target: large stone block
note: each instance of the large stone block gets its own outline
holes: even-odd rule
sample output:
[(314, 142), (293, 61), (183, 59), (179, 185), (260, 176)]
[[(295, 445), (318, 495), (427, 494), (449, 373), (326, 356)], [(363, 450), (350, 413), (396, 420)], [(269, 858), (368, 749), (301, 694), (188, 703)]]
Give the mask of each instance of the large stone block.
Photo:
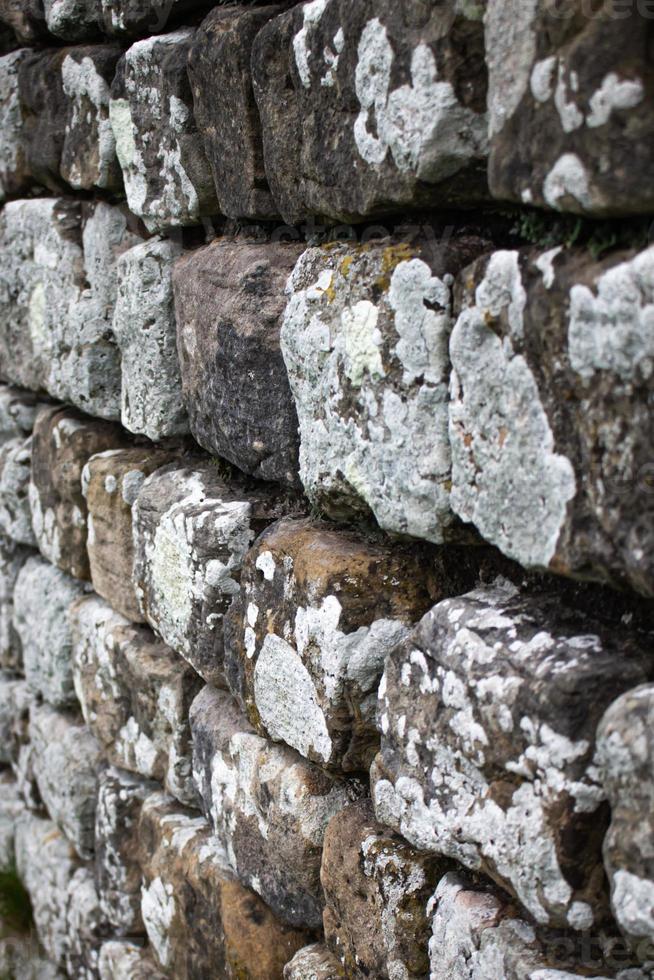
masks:
[(68, 55), (68, 49), (63, 48), (58, 50), (31, 51), (21, 61), (19, 67), (19, 92), (23, 123), (27, 169), (34, 182), (56, 193), (67, 188), (60, 171), (65, 134), (63, 122), (68, 116), (68, 99), (64, 91), (62, 71), (62, 65)]
[(159, 962), (169, 976), (182, 980), (203, 976), (218, 976), (234, 980), (281, 980), (284, 963), (308, 941), (308, 932), (283, 925), (258, 897), (235, 881), (225, 862), (224, 856), (206, 821), (188, 813), (163, 794), (157, 793), (144, 802), (140, 822), (141, 860), (143, 870), (142, 915), (151, 945)]
[(298, 5), (263, 27), (253, 48), (253, 80), (263, 128), (265, 165), (273, 196), (285, 219), (291, 223), (312, 213), (346, 221), (409, 206), (471, 204), (488, 197), (485, 168), (488, 149), (486, 105), (487, 86), (481, 5), (456, 3), (452, 0), (433, 5), (414, 0), (398, 5), (389, 0), (316, 0)]
[(611, 906), (618, 924), (642, 960), (651, 960), (654, 949), (654, 849), (652, 829), (654, 790), (654, 781), (652, 777), (654, 700), (654, 686), (646, 685), (624, 694), (610, 706), (599, 726), (597, 737), (597, 752), (601, 778), (611, 806), (611, 823), (603, 845), (604, 861), (611, 888)]
[(324, 915), (325, 942), (343, 966), (345, 975), (355, 978), (375, 977), (384, 980), (424, 978), (429, 970), (428, 943), (431, 930), (431, 900), (437, 884), (449, 863), (431, 853), (414, 851), (399, 835), (375, 822), (371, 801), (364, 800), (342, 810), (330, 821), (325, 836), (321, 875), (326, 904)]
[(651, 490), (651, 451), (653, 375), (648, 324), (654, 301), (654, 247), (639, 253), (616, 253), (598, 262), (579, 250), (501, 251), (479, 261), (460, 276), (460, 314), (449, 342), (452, 365), (450, 428), (453, 462), (452, 507), (464, 521), (472, 522), (488, 541), (525, 566), (548, 568), (558, 573), (628, 584), (649, 596), (654, 595), (654, 496)]
[(184, 657), (206, 681), (224, 687), (223, 654), (223, 617), (237, 592), (242, 562), (256, 535), (285, 511), (285, 500), (274, 491), (261, 487), (223, 481), (216, 466), (202, 464), (194, 469), (165, 469), (154, 474), (145, 482), (133, 506), (135, 555), (134, 576), (142, 612), (148, 622), (169, 646)]
[(173, 33), (139, 41), (128, 50), (119, 63), (112, 89), (110, 116), (130, 210), (143, 219), (150, 230), (198, 223), (202, 216), (215, 214), (218, 210), (212, 176), (193, 115), (193, 100), (186, 67), (188, 53), (195, 31), (184, 28)]
[(134, 941), (126, 940), (109, 940), (103, 944), (100, 951), (98, 967), (100, 980), (165, 980), (165, 975), (156, 968), (152, 957), (148, 949)]
[(64, 180), (76, 190), (90, 190), (96, 187), (107, 190), (121, 190), (122, 177), (116, 154), (115, 141), (109, 118), (110, 88), (122, 50), (118, 45), (98, 45), (70, 48), (61, 65), (63, 87), (68, 103), (61, 162), (61, 174)]
[(182, 399), (182, 388), (177, 346), (172, 277), (173, 263), (182, 249), (171, 241), (156, 238), (130, 249), (122, 256), (118, 265), (118, 294), (114, 313), (113, 330), (121, 354), (121, 417), (123, 426), (131, 432), (142, 434), (155, 441), (168, 437), (185, 435), (188, 431), (188, 418)]
[(76, 703), (73, 676), (72, 649), (72, 635), (68, 612), (72, 603), (83, 595), (85, 590), (83, 585), (40, 557), (30, 557), (24, 565), (17, 578), (14, 593), (13, 627), (21, 643), (23, 671), (31, 690), (53, 706), (62, 708)]
[(23, 190), (29, 181), (23, 113), (20, 102), (19, 81), (19, 65), (28, 54), (27, 49), (20, 49), (0, 57), (0, 201)]
[(345, 976), (338, 960), (326, 947), (317, 942), (300, 950), (286, 966), (284, 970), (284, 980), (342, 980)]
[(637, 214), (654, 209), (654, 192), (644, 176), (652, 167), (654, 88), (649, 51), (651, 36), (651, 7), (644, 3), (587, 5), (581, 0), (560, 4), (539, 0), (489, 0), (486, 16), (486, 47), (489, 70), (489, 97), (491, 142), (490, 183), (493, 194), (501, 199), (594, 216)]
[(225, 667), (228, 685), (259, 733), (287, 744), (316, 763), (348, 770), (367, 770), (377, 749), (379, 738), (375, 721), (378, 687), (387, 653), (404, 638), (432, 603), (437, 591), (430, 591), (430, 575), (425, 567), (428, 557), (423, 551), (374, 541), (358, 533), (311, 520), (283, 520), (271, 526), (260, 536), (246, 557), (241, 575), (241, 588), (225, 620)]
[(231, 461), (242, 470), (259, 478), (290, 484), (297, 483), (298, 421), (280, 348), (280, 325), (286, 303), (284, 292), (287, 280), (302, 250), (298, 245), (257, 243), (221, 240), (180, 259), (175, 265), (174, 280), (177, 332), (184, 398), (193, 436), (204, 448)]
[(412, 845), (450, 857), (473, 870), (482, 870), (516, 896), (537, 922), (582, 930), (603, 919), (606, 901), (600, 846), (608, 823), (605, 795), (595, 761), (595, 729), (605, 709), (617, 695), (652, 676), (651, 657), (640, 634), (613, 631), (588, 617), (569, 610), (556, 595), (521, 595), (508, 581), (499, 579), (492, 585), (435, 605), (410, 637), (390, 654), (380, 689), (379, 719), (383, 747), (370, 772), (377, 819), (402, 833)]
[(96, 38), (100, 32), (101, 5), (100, 0), (58, 0), (43, 0), (46, 23), (50, 33), (63, 40), (78, 42)]
[(32, 452), (32, 438), (17, 437), (9, 440), (0, 445), (0, 534), (20, 544), (33, 547), (37, 543), (32, 524), (29, 493)]
[(12, 671), (22, 671), (22, 653), (20, 639), (14, 629), (13, 621), (14, 609), (14, 591), (17, 578), (25, 563), (32, 554), (31, 550), (15, 543), (15, 542), (0, 536), (0, 669)]
[(107, 768), (100, 773), (95, 824), (95, 883), (102, 915), (116, 936), (135, 936), (143, 931), (141, 916), (141, 873), (138, 861), (138, 824), (143, 800), (158, 788), (155, 783), (145, 781), (115, 768)]
[(98, 783), (97, 770), (100, 760), (100, 747), (90, 732), (75, 715), (56, 711), (47, 705), (34, 704), (30, 708), (30, 735), (33, 752), (34, 773), (41, 797), (50, 816), (62, 830), (81, 858), (90, 859), (94, 850), (94, 830)]
[(260, 895), (281, 920), (295, 926), (320, 927), (324, 901), (320, 883), (320, 860), (326, 827), (331, 817), (363, 793), (358, 780), (347, 780), (326, 773), (285, 746), (280, 746), (256, 735), (227, 693), (206, 686), (193, 703), (190, 717), (193, 736), (194, 772), (204, 811), (232, 868), (242, 882)]
[(90, 573), (87, 545), (87, 506), (82, 490), (82, 473), (90, 457), (108, 449), (126, 445), (126, 436), (116, 425), (85, 416), (73, 409), (54, 406), (40, 411), (35, 424), (32, 451), (32, 477), (29, 490), (33, 524), (39, 549), (47, 560), (74, 577), (89, 580)]
[(132, 528), (132, 506), (143, 483), (148, 476), (174, 458), (174, 453), (147, 447), (109, 450), (91, 457), (82, 472), (82, 489), (88, 510), (88, 529), (87, 546), (91, 579), (95, 591), (109, 602), (118, 613), (135, 622), (143, 622), (132, 578), (134, 555)]
[(298, 411), (301, 442), (300, 473), (307, 495), (322, 511), (337, 519), (372, 512), (383, 528), (440, 542), (453, 522), (449, 501), (451, 475), (447, 419), (447, 397), (450, 367), (447, 345), (452, 326), (452, 275), (485, 247), (481, 240), (464, 236), (434, 248), (389, 241), (358, 247), (346, 245), (311, 248), (302, 255), (288, 283), (289, 300), (281, 332), (282, 350)]
[(183, 803), (197, 806), (197, 795), (193, 784), (190, 734), (188, 714), (191, 703), (201, 686), (201, 681), (192, 668), (148, 629), (131, 624), (100, 599), (93, 596), (82, 600), (70, 610), (74, 639), (74, 663), (75, 687), (85, 720), (112, 764), (148, 779), (156, 780)]
[(194, 111), (212, 173), (221, 213), (232, 218), (270, 219), (279, 214), (267, 184), (264, 164), (261, 125), (252, 85), (251, 66), (252, 46), (258, 32), (269, 19), (282, 11), (285, 4), (254, 6), (241, 4), (234, 7), (215, 7), (197, 30), (189, 55), (189, 76), (193, 93)]

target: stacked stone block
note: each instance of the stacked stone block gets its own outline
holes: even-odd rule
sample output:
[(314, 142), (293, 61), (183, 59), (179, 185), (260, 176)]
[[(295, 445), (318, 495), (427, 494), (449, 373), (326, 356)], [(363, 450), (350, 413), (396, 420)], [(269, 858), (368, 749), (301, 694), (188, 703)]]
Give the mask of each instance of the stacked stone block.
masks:
[[(0, 975), (47, 980), (647, 980), (654, 978), (653, 504), (654, 251), (644, 230), (654, 211), (648, 175), (653, 125), (652, 18), (645, 3), (460, 0), (242, 0), (0, 0)], [(4, 889), (24, 890), (23, 918), (12, 919)]]

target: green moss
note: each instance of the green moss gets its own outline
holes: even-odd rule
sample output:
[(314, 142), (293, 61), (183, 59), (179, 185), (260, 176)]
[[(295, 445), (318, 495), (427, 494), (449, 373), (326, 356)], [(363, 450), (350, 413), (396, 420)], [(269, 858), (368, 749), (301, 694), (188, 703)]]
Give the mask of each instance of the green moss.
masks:
[(2, 933), (25, 934), (29, 932), (33, 921), (31, 903), (27, 892), (14, 869), (0, 870), (0, 921)]
[(512, 232), (525, 242), (546, 249), (562, 246), (569, 248), (575, 246), (585, 248), (595, 261), (614, 249), (643, 249), (649, 245), (654, 229), (650, 218), (593, 220), (571, 215), (558, 215), (536, 210), (527, 210), (522, 212), (504, 211), (500, 213), (514, 222)]

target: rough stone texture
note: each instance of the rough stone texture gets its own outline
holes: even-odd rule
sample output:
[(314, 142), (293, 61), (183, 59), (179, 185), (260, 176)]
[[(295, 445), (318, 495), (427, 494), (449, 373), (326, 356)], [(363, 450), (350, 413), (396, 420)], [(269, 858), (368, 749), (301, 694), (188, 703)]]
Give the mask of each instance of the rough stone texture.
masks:
[(415, 851), (401, 837), (375, 821), (371, 801), (364, 800), (344, 809), (331, 820), (326, 832), (321, 872), (326, 908), (323, 916), (326, 944), (340, 961), (347, 976), (358, 978), (374, 977), (386, 980), (421, 978), (428, 973), (428, 942), (431, 925), (428, 907), (436, 886), (448, 864), (432, 854)]
[(138, 41), (129, 49), (119, 63), (112, 89), (110, 116), (130, 210), (143, 219), (150, 230), (197, 223), (202, 216), (216, 213), (218, 208), (210, 169), (202, 148), (202, 141), (193, 116), (193, 100), (186, 69), (188, 52), (194, 36), (193, 29), (181, 29), (173, 33)]
[(39, 549), (46, 559), (74, 577), (89, 580), (90, 572), (87, 550), (87, 505), (83, 495), (81, 478), (85, 466), (91, 456), (126, 443), (126, 436), (117, 425), (86, 417), (74, 409), (55, 407), (40, 410), (35, 423), (33, 441), (32, 477), (29, 489), (33, 525)]
[(0, 777), (0, 873), (9, 871), (15, 867), (15, 829), (18, 818), (23, 814), (25, 807), (16, 782), (8, 772), (1, 772)]
[(122, 178), (116, 154), (115, 142), (109, 118), (110, 87), (115, 73), (115, 68), (122, 51), (118, 45), (98, 45), (72, 48), (67, 53), (61, 67), (64, 92), (68, 103), (61, 162), (61, 174), (64, 180), (76, 190), (89, 190), (96, 187), (108, 190), (121, 190)]
[(31, 690), (55, 707), (65, 707), (76, 703), (73, 679), (72, 650), (72, 637), (69, 619), (69, 607), (84, 594), (84, 586), (40, 557), (30, 557), (24, 565), (17, 578), (14, 593), (13, 627), (20, 641), (24, 674)]
[(0, 536), (0, 670), (22, 671), (22, 653), (20, 641), (13, 627), (14, 602), (14, 590), (17, 578), (25, 563), (32, 553), (30, 550), (10, 540)]
[(175, 307), (183, 393), (193, 436), (204, 448), (231, 461), (240, 469), (260, 479), (297, 484), (298, 421), (280, 348), (280, 325), (285, 306), (284, 288), (302, 249), (297, 245), (220, 240), (177, 261), (174, 273)]
[(0, 533), (20, 544), (31, 546), (37, 545), (32, 523), (29, 496), (32, 444), (31, 436), (26, 439), (20, 437), (6, 441), (0, 446)]
[(453, 520), (448, 499), (451, 481), (447, 405), (450, 366), (447, 345), (452, 325), (452, 275), (484, 248), (482, 240), (464, 236), (434, 247), (387, 241), (361, 247), (346, 245), (312, 248), (303, 253), (286, 287), (289, 297), (281, 333), (282, 350), (298, 412), (301, 438), (300, 475), (308, 496), (321, 510), (336, 519), (372, 512), (383, 528), (441, 542)]
[(82, 980), (97, 980), (99, 955), (103, 939), (107, 937), (108, 926), (103, 917), (92, 871), (86, 866), (76, 871), (68, 887), (66, 919), (68, 947), (66, 958), (66, 967), (67, 975)]
[(3, 976), (20, 978), (20, 980), (65, 980), (65, 976), (54, 963), (43, 956), (31, 937), (27, 938), (14, 936), (0, 940), (0, 970)]
[(122, 256), (118, 265), (118, 294), (114, 312), (113, 331), (120, 351), (122, 380), (121, 417), (123, 426), (131, 432), (142, 434), (155, 441), (168, 437), (184, 435), (188, 432), (188, 418), (182, 401), (181, 378), (177, 348), (172, 279), (172, 265), (182, 249), (169, 240), (153, 239), (131, 249)]
[(155, 783), (145, 781), (115, 768), (108, 768), (100, 773), (95, 824), (95, 880), (102, 917), (108, 922), (115, 936), (136, 935), (143, 931), (141, 916), (141, 874), (138, 862), (138, 822), (143, 802), (157, 787)]
[(610, 706), (600, 724), (597, 735), (597, 751), (601, 777), (611, 808), (611, 824), (603, 845), (605, 867), (610, 881), (612, 909), (618, 924), (637, 952), (644, 952), (642, 959), (651, 958), (654, 941), (654, 849), (652, 831), (652, 802), (654, 791), (651, 774), (654, 750), (652, 721), (654, 717), (654, 686), (646, 685), (624, 694)]
[(242, 568), (241, 590), (231, 606), (225, 622), (227, 680), (231, 690), (260, 734), (287, 744), (314, 762), (347, 770), (368, 769), (380, 741), (375, 724), (377, 693), (386, 654), (401, 641), (434, 601), (423, 550), (377, 543), (355, 532), (311, 520), (283, 520), (266, 529), (249, 552)]
[(12, 29), (17, 39), (23, 44), (31, 44), (42, 39), (46, 32), (45, 18), (41, 0), (0, 0), (0, 23), (6, 25)]
[(21, 61), (19, 68), (19, 91), (28, 171), (36, 184), (56, 193), (66, 188), (60, 169), (65, 134), (62, 122), (66, 119), (68, 111), (68, 100), (63, 87), (62, 65), (69, 50), (64, 48), (59, 50), (31, 51)]
[(258, 32), (268, 20), (285, 9), (283, 4), (254, 7), (241, 4), (233, 8), (214, 7), (197, 31), (189, 55), (189, 75), (193, 96), (195, 117), (201, 133), (206, 154), (211, 167), (221, 213), (233, 218), (272, 219), (278, 212), (269, 189), (264, 167), (261, 125), (252, 85), (251, 68), (252, 45)]
[(182, 980), (203, 976), (224, 977), (228, 980), (281, 980), (284, 963), (308, 941), (307, 932), (282, 925), (259, 898), (234, 881), (223, 854), (206, 821), (179, 808), (170, 798), (158, 792), (144, 802), (140, 823), (141, 858), (144, 882), (142, 893), (142, 914), (150, 942), (159, 962), (169, 976)]
[(148, 37), (165, 29), (169, 20), (177, 21), (213, 5), (213, 0), (169, 0), (164, 5), (154, 0), (100, 0), (102, 9), (103, 29), (108, 34), (122, 39), (129, 38)]
[(100, 23), (101, 7), (100, 0), (43, 0), (46, 23), (50, 33), (63, 40), (77, 42), (94, 39), (100, 32)]
[(651, 11), (647, 4), (599, 5), (589, 13), (582, 0), (571, 0), (563, 6), (530, 0), (489, 0), (486, 16), (486, 46), (489, 71), (489, 97), (491, 141), (490, 186), (496, 198), (596, 216), (643, 213), (654, 209), (654, 194), (645, 176), (652, 168), (654, 84), (651, 62)]
[(602, 786), (594, 759), (596, 725), (606, 707), (619, 693), (647, 679), (652, 673), (647, 638), (610, 631), (587, 617), (569, 611), (556, 596), (522, 596), (504, 579), (495, 584), (434, 606), (407, 641), (390, 654), (379, 691), (382, 749), (370, 772), (377, 819), (402, 833), (414, 846), (446, 855), (473, 870), (483, 870), (517, 897), (537, 922), (586, 930), (604, 914), (604, 884), (600, 844), (608, 822)]
[(469, 206), (486, 197), (485, 162), (487, 154), (486, 76), (480, 6), (449, 1), (435, 5), (411, 0), (399, 5), (390, 0), (315, 0), (295, 7), (263, 27), (253, 47), (253, 83), (262, 121), (266, 170), (275, 202), (291, 224), (311, 213), (346, 221), (406, 206), (464, 204)]
[(26, 681), (4, 671), (0, 676), (0, 730), (2, 737), (2, 748), (0, 752), (0, 761), (6, 765), (10, 764), (21, 798), (28, 808), (37, 809), (41, 807), (40, 796), (34, 775), (33, 762), (34, 753), (30, 742), (29, 725), (29, 713), (34, 697)]
[(654, 247), (638, 254), (618, 252), (596, 263), (583, 251), (499, 251), (462, 273), (459, 317), (449, 342), (453, 369), (451, 386), (450, 431), (453, 459), (452, 507), (464, 521), (473, 522), (483, 536), (512, 558), (529, 567), (548, 567), (555, 572), (628, 584), (647, 595), (654, 596), (654, 496), (651, 491), (651, 452), (653, 372), (649, 322), (654, 305)]
[(85, 720), (112, 764), (148, 779), (155, 779), (183, 803), (197, 806), (197, 795), (193, 784), (190, 735), (188, 715), (190, 705), (202, 684), (195, 671), (163, 643), (148, 628), (134, 626), (97, 597), (92, 596), (82, 600), (70, 610), (74, 639), (74, 665), (75, 687)]
[(21, 62), (28, 54), (27, 49), (20, 49), (0, 57), (0, 201), (23, 190), (29, 182), (23, 116), (20, 101), (18, 68)]
[(324, 902), (319, 879), (320, 861), (325, 829), (332, 816), (363, 793), (357, 780), (347, 781), (327, 773), (303, 759), (288, 747), (277, 745), (255, 734), (228, 694), (206, 686), (193, 703), (190, 717), (193, 736), (194, 773), (203, 808), (231, 867), (243, 883), (258, 893), (280, 919), (294, 926), (319, 927)]
[(81, 858), (92, 858), (94, 846), (94, 828), (97, 793), (97, 769), (100, 759), (99, 745), (89, 731), (75, 715), (55, 711), (47, 705), (32, 704), (30, 711), (30, 730), (35, 778), (43, 801), (52, 819), (58, 824)]
[(100, 951), (98, 967), (100, 980), (165, 980), (165, 975), (155, 967), (153, 959), (148, 950), (135, 942), (126, 940), (112, 940), (103, 944)]
[(183, 656), (207, 682), (224, 687), (223, 654), (223, 617), (237, 591), (242, 562), (255, 536), (285, 510), (283, 497), (268, 488), (225, 482), (216, 467), (204, 464), (194, 469), (163, 469), (148, 478), (135, 501), (133, 512), (135, 553), (134, 578), (142, 611), (147, 621), (170, 647)]
[(339, 962), (327, 948), (320, 944), (316, 943), (301, 949), (286, 966), (284, 970), (284, 980), (340, 980), (346, 976)]
[(145, 479), (159, 468), (174, 459), (174, 453), (149, 447), (109, 450), (91, 457), (82, 472), (82, 489), (88, 510), (88, 532), (87, 545), (91, 579), (95, 591), (109, 602), (118, 613), (135, 622), (143, 622), (132, 578), (134, 555), (132, 532), (132, 506)]

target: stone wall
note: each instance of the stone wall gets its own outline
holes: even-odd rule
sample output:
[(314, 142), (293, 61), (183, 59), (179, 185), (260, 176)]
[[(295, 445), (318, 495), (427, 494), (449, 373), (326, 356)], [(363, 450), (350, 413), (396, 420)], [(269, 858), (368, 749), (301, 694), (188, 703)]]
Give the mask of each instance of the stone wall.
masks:
[[(0, 975), (18, 980), (337, 980), (648, 980), (654, 972), (654, 249), (648, 242), (654, 211), (654, 5), (638, 0), (241, 0), (0, 0), (0, 799)], [(8, 914), (6, 892), (18, 878), (30, 898), (34, 927), (22, 931)]]

